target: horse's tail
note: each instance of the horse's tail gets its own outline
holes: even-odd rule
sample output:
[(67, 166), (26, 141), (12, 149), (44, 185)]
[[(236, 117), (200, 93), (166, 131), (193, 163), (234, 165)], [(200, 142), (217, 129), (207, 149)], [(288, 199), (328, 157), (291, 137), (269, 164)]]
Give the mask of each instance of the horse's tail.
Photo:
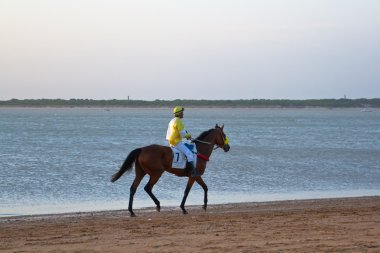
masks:
[(127, 171), (131, 169), (132, 169), (133, 164), (140, 154), (142, 149), (140, 148), (138, 148), (130, 152), (123, 164), (119, 170), (119, 171), (114, 174), (111, 179), (111, 182), (115, 182), (117, 180)]

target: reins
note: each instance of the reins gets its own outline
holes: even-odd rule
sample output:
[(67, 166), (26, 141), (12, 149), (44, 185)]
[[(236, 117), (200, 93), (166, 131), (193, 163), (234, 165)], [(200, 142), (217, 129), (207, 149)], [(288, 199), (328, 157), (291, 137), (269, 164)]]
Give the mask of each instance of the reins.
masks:
[[(197, 139), (191, 139), (192, 142), (198, 142), (204, 144), (213, 145), (211, 142), (208, 142)], [(212, 149), (215, 150), (220, 147), (218, 146), (217, 146)], [(215, 145), (217, 144), (213, 144)]]
[[(192, 142), (196, 142), (204, 144), (213, 145), (215, 146), (216, 145), (216, 144), (217, 143), (213, 144), (210, 142), (203, 141), (198, 139), (191, 139)], [(217, 147), (213, 147), (213, 150), (215, 150), (219, 148), (219, 145), (216, 146)]]
[(197, 139), (191, 139), (192, 142), (197, 142), (205, 144), (212, 145), (212, 144), (213, 143), (204, 141)]

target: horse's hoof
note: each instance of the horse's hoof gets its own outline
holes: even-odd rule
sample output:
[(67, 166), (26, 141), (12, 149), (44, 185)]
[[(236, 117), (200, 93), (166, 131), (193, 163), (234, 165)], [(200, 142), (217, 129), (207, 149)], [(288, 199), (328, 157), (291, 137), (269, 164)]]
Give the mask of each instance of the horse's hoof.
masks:
[(130, 215), (130, 217), (138, 217), (134, 214), (136, 213), (131, 212)]
[(185, 210), (182, 211), (184, 215), (188, 214), (189, 213)]
[(156, 209), (159, 213), (160, 211), (160, 207), (158, 206), (157, 205)]
[(207, 210), (207, 206), (203, 205), (202, 208), (202, 209), (206, 211)]

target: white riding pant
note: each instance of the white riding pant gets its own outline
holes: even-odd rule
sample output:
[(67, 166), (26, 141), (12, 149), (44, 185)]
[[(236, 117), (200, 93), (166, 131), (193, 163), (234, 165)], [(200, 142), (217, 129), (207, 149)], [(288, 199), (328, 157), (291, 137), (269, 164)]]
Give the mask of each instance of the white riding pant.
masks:
[(188, 162), (193, 162), (194, 160), (194, 155), (190, 150), (190, 149), (185, 146), (183, 142), (180, 142), (175, 146), (174, 147), (184, 153), (187, 158)]

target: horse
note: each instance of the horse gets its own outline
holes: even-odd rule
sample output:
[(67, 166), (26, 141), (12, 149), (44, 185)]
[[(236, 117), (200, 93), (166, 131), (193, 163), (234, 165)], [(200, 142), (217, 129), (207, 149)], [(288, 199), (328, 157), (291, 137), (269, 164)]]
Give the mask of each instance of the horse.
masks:
[[(134, 164), (135, 172), (135, 178), (130, 188), (130, 192), (128, 210), (132, 218), (136, 216), (132, 208), (134, 196), (139, 185), (144, 176), (148, 174), (150, 178), (144, 189), (156, 205), (156, 210), (160, 212), (160, 202), (152, 192), (153, 187), (158, 181), (162, 174), (166, 171), (180, 177), (188, 177), (187, 185), (180, 206), (184, 215), (188, 213), (185, 208), (185, 203), (189, 193), (195, 181), (204, 189), (204, 203), (202, 207), (206, 211), (208, 201), (207, 196), (208, 188), (201, 176), (192, 176), (190, 170), (182, 169), (172, 168), (172, 163), (174, 156), (171, 147), (154, 144), (148, 146), (137, 148), (130, 152), (121, 167), (111, 178), (111, 182), (115, 182), (117, 180), (127, 171), (131, 170)], [(230, 148), (228, 139), (223, 131), (224, 125), (220, 126), (217, 124), (215, 127), (201, 133), (197, 138), (192, 140), (195, 144), (198, 152), (197, 157), (196, 168), (200, 175), (204, 174), (209, 158), (214, 149), (218, 148), (222, 148), (224, 152), (228, 152)]]

